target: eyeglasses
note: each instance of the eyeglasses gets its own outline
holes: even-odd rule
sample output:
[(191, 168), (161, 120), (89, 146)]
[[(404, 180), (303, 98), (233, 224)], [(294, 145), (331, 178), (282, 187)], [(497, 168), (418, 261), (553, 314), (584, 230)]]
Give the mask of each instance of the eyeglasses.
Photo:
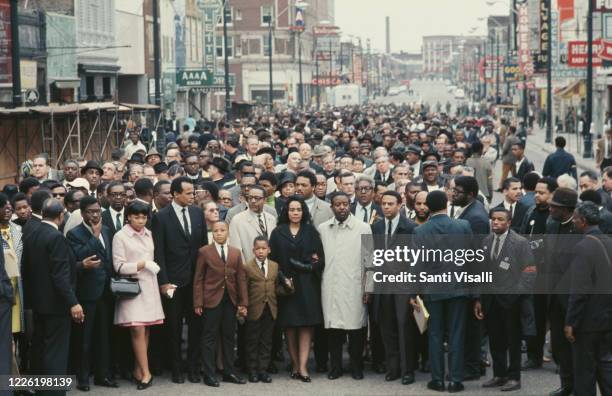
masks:
[(464, 191), (456, 188), (452, 188), (450, 189), (452, 193), (459, 194), (463, 194), (466, 192)]
[(358, 191), (362, 192), (366, 192), (374, 190), (372, 189), (374, 188), (367, 186), (369, 187), (360, 187), (359, 186)]
[(261, 197), (257, 196), (249, 196), (246, 198), (250, 201), (259, 201), (264, 199), (264, 198), (262, 195)]

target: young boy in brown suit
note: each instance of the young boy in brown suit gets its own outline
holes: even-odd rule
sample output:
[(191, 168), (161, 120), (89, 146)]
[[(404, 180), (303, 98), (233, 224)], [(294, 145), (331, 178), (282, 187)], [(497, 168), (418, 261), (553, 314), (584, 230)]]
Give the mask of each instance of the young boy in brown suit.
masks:
[(247, 262), (245, 268), (248, 292), (248, 303), (246, 328), (247, 340), (247, 364), (249, 371), (248, 382), (259, 382), (270, 383), (273, 379), (265, 372), (270, 363), (274, 324), (277, 314), (277, 294), (291, 294), (293, 290), (293, 285), (291, 280), (284, 277), (280, 271), (276, 262), (266, 259), (270, 251), (267, 239), (263, 236), (259, 236), (254, 239), (253, 248), (255, 258)]

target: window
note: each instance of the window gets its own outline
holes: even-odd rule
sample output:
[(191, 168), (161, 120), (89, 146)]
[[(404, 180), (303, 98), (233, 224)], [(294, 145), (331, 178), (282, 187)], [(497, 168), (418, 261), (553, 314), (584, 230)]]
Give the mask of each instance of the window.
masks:
[(87, 76), (86, 79), (86, 96), (91, 97), (93, 97), (95, 94), (95, 77), (93, 76)]
[(263, 55), (265, 56), (269, 56), (270, 54), (269, 37), (268, 35), (264, 35), (263, 38)]
[(234, 12), (234, 19), (237, 21), (241, 21), (242, 19), (242, 13), (240, 9), (235, 9)]
[[(225, 16), (227, 25), (230, 26), (232, 25), (234, 13), (234, 8), (232, 7), (231, 6), (228, 10), (226, 7), (225, 12)], [(219, 16), (217, 20), (217, 26), (222, 26), (223, 24), (223, 22), (220, 16)]]
[(261, 25), (263, 26), (267, 26), (273, 22), (272, 18), (273, 14), (273, 6), (269, 5), (263, 5), (265, 6), (261, 6)]
[[(216, 36), (216, 54), (218, 58), (224, 57), (223, 48), (223, 36)], [(233, 37), (228, 37), (227, 43), (228, 57), (233, 57)]]
[(106, 97), (110, 97), (111, 95), (111, 78), (109, 77), (103, 77), (102, 81), (103, 83), (103, 96)]

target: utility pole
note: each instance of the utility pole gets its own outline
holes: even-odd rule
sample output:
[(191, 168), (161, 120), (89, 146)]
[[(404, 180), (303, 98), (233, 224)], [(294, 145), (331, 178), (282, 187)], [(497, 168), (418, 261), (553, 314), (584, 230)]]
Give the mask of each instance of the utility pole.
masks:
[(584, 145), (583, 158), (592, 158), (592, 137), (591, 133), (593, 92), (593, 15), (593, 1), (589, 0), (588, 3), (587, 28), (587, 58), (586, 99), (586, 124), (583, 131), (584, 141)]
[(484, 51), (483, 64), (483, 94), (481, 98), (481, 99), (484, 98), (486, 102), (487, 92), (487, 77), (486, 73), (487, 67), (487, 40), (485, 40), (483, 44)]
[(317, 82), (316, 87), (316, 100), (317, 110), (320, 110), (320, 87), (319, 66), (319, 62), (318, 51), (317, 44), (318, 46), (317, 38), (315, 35), (314, 40), (315, 40), (314, 45), (315, 68), (315, 74)]
[(497, 27), (496, 27), (494, 31), (495, 31), (496, 54), (496, 63), (495, 61), (496, 69), (496, 93), (495, 102), (496, 104), (500, 104), (500, 92), (499, 88), (500, 82), (500, 54), (499, 35), (499, 31)]
[[(550, 36), (547, 41), (547, 92), (546, 96), (547, 100), (546, 107), (546, 143), (552, 143), (552, 75), (552, 41)], [(548, 14), (548, 20), (551, 21), (551, 0), (546, 0), (546, 7)]]
[(299, 76), (298, 103), (300, 109), (303, 109), (303, 88), (302, 65), (302, 55), (301, 36), (301, 32), (298, 32), (298, 60)]
[(269, 111), (273, 113), (273, 81), (272, 58), (272, 14), (269, 20), (269, 31), (268, 40), (269, 52), (268, 56), (269, 68)]
[(12, 100), (14, 107), (20, 107), (22, 104), (21, 83), (20, 74), (20, 46), (19, 33), (18, 10), (18, 0), (11, 0), (10, 16), (11, 24), (12, 48), (12, 81), (13, 85), (12, 88), (13, 100)]
[(155, 105), (161, 106), (160, 85), (160, 72), (161, 74), (160, 65), (160, 56), (159, 33), (159, 18), (158, 14), (159, 0), (152, 0), (153, 14), (153, 47), (154, 69)]
[(224, 61), (224, 68), (225, 76), (224, 80), (225, 86), (225, 98), (226, 120), (228, 124), (231, 119), (231, 100), (230, 93), (229, 70), (228, 47), (227, 42), (228, 38), (227, 29), (227, 20), (226, 16), (228, 0), (224, 0), (222, 13), (223, 29)]

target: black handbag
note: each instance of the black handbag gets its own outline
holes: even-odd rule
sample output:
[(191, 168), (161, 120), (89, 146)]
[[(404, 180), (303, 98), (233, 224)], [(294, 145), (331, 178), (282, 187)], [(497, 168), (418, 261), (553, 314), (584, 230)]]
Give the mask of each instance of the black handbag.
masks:
[(141, 290), (138, 280), (130, 277), (120, 275), (120, 270), (123, 264), (123, 262), (119, 267), (118, 271), (116, 276), (110, 278), (110, 290), (113, 295), (118, 298), (133, 298), (140, 294)]

